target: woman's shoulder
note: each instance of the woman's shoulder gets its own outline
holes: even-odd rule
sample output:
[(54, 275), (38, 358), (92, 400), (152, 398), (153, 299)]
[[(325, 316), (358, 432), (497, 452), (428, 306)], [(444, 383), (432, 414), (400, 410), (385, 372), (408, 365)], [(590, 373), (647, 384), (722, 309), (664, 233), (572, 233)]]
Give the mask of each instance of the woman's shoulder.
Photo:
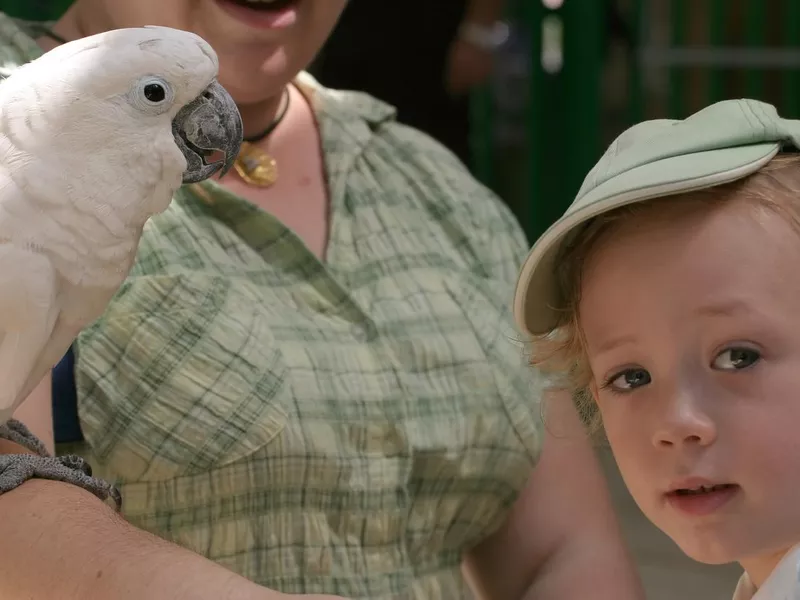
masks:
[(399, 122), (394, 108), (362, 92), (332, 90), (321, 85), (307, 74), (298, 79), (301, 88), (307, 88), (319, 123), (332, 186), (348, 190), (349, 195), (358, 197), (357, 205), (373, 204), (376, 208), (404, 206), (409, 214), (426, 221), (431, 228), (440, 230), (442, 236), (458, 238), (454, 246), (470, 260), (477, 257), (479, 271), (494, 271), (509, 279), (515, 278), (519, 263), (528, 251), (528, 244), (521, 227), (508, 207), (493, 191), (476, 179), (456, 155), (428, 134)]
[(41, 55), (42, 51), (35, 40), (35, 36), (46, 27), (45, 23), (26, 21), (13, 18), (0, 11), (0, 64), (4, 70), (19, 66), (37, 58)]
[(368, 155), (387, 147), (397, 150), (400, 154), (397, 158), (409, 162), (419, 162), (421, 167), (434, 168), (429, 163), (433, 160), (438, 171), (442, 166), (470, 179), (467, 169), (446, 147), (425, 133), (398, 121), (396, 109), (389, 104), (364, 92), (352, 90), (340, 90), (325, 87), (309, 74), (302, 72), (295, 81), (309, 99), (323, 128), (324, 137), (338, 141), (337, 147), (349, 147), (350, 151)]
[(348, 165), (345, 175), (362, 172), (358, 181), (377, 183), (383, 192), (406, 198), (419, 195), (438, 204), (439, 208), (474, 211), (487, 218), (500, 221), (516, 236), (518, 224), (499, 198), (476, 178), (458, 157), (441, 143), (426, 133), (398, 121), (396, 110), (390, 105), (363, 92), (335, 90), (323, 86), (305, 72), (297, 81), (308, 91), (319, 122), (328, 164)]

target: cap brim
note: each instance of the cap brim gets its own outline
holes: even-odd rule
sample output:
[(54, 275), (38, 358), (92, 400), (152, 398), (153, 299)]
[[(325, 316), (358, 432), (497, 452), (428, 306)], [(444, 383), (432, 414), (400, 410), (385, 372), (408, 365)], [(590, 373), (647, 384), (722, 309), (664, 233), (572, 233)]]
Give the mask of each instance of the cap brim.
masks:
[(623, 206), (656, 198), (688, 192), (729, 183), (745, 177), (759, 170), (777, 154), (781, 147), (780, 143), (773, 142), (695, 153), (667, 158), (644, 165), (615, 176), (591, 190), (576, 202), (581, 207), (568, 213), (549, 228), (536, 242), (523, 264), (514, 295), (513, 310), (515, 321), (521, 330), (532, 335), (545, 335), (557, 325), (560, 300), (554, 274), (560, 248), (576, 227), (597, 216)]

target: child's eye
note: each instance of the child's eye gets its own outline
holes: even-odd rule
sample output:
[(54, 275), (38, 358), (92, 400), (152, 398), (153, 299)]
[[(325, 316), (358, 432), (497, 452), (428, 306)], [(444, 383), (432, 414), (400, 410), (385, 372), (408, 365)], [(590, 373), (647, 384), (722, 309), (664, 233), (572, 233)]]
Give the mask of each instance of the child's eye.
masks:
[(758, 351), (750, 348), (729, 348), (718, 354), (712, 363), (712, 366), (717, 369), (726, 371), (741, 370), (751, 366), (760, 360), (761, 356)]
[(630, 368), (616, 374), (609, 378), (603, 387), (612, 389), (613, 391), (624, 392), (630, 391), (636, 388), (649, 384), (651, 381), (651, 376), (647, 370), (640, 368)]

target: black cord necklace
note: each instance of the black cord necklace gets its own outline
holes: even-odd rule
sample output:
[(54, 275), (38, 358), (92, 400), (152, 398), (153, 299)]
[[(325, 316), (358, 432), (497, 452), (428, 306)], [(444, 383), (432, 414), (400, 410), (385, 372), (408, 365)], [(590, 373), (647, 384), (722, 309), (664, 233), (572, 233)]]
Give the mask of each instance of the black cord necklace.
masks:
[(284, 90), (281, 100), (281, 107), (277, 115), (267, 127), (261, 132), (255, 135), (244, 137), (244, 141), (253, 144), (261, 141), (270, 135), (283, 119), (288, 111), (290, 100), (290, 94), (287, 86)]
[(255, 135), (244, 138), (241, 148), (234, 165), (236, 171), (245, 182), (253, 186), (266, 188), (272, 186), (278, 179), (278, 169), (277, 162), (273, 156), (256, 144), (266, 138), (284, 118), (288, 110), (290, 101), (290, 93), (288, 87), (284, 91), (282, 101), (283, 105), (279, 113), (265, 130)]
[(53, 40), (62, 45), (68, 43), (68, 41), (48, 28), (41, 26), (40, 28), (43, 35)]

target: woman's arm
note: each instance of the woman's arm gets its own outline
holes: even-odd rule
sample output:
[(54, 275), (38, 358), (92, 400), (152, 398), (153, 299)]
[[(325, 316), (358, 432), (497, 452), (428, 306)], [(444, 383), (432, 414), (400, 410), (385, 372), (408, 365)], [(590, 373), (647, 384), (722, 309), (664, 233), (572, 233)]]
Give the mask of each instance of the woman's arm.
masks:
[[(0, 597), (10, 600), (57, 597), (64, 600), (128, 600), (179, 600), (183, 599), (234, 600), (277, 600), (285, 596), (260, 587), (205, 559), (130, 526), (91, 494), (71, 485), (43, 480), (32, 480), (13, 491), (0, 497)], [(5, 442), (0, 451), (5, 453), (22, 451)]]
[(644, 591), (625, 547), (611, 503), (606, 483), (596, 457), (569, 398), (562, 395), (549, 397), (546, 424), (547, 431), (540, 460), (504, 526), (472, 552), (466, 562), (469, 577), (485, 600), (634, 600), (644, 600)]
[[(0, 598), (11, 600), (54, 598), (65, 600), (281, 600), (288, 596), (261, 587), (206, 559), (131, 526), (92, 494), (72, 485), (47, 480), (31, 480), (9, 493), (0, 495)], [(52, 448), (52, 420), (50, 379), (48, 375), (14, 415)], [(30, 451), (0, 438), (0, 454), (20, 454)]]

